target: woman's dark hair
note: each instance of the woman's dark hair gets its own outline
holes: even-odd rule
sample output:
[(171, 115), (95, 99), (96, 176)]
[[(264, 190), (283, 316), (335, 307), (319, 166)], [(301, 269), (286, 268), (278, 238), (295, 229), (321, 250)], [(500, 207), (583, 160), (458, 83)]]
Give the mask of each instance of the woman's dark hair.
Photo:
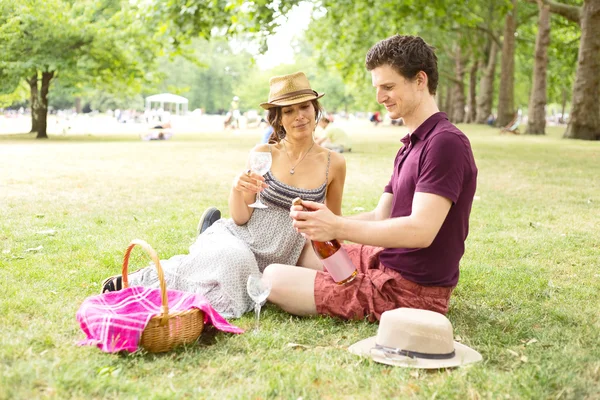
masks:
[(408, 36), (396, 35), (376, 43), (368, 52), (366, 56), (365, 66), (368, 71), (372, 70), (383, 65), (390, 65), (394, 70), (407, 79), (412, 81), (416, 76), (419, 71), (426, 72), (428, 79), (428, 90), (431, 95), (435, 95), (438, 83), (438, 78), (437, 57), (435, 54), (435, 48), (429, 45), (421, 38), (417, 36)]
[[(268, 143), (273, 144), (279, 143), (286, 135), (285, 130), (281, 122), (282, 118), (282, 105), (277, 107), (273, 107), (268, 110), (267, 119), (268, 123), (273, 127), (273, 132), (269, 138)], [(322, 115), (323, 109), (318, 100), (315, 99), (310, 101), (314, 108), (316, 117), (316, 122), (318, 122)]]

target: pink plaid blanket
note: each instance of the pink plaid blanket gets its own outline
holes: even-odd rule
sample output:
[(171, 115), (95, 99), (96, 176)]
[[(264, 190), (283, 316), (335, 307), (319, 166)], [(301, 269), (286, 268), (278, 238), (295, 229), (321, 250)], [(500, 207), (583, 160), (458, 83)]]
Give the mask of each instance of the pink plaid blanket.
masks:
[[(124, 350), (131, 352), (137, 351), (141, 334), (152, 317), (161, 313), (161, 299), (160, 290), (138, 286), (117, 291), (89, 297), (81, 305), (76, 316), (79, 323), (88, 338), (78, 343), (81, 345), (95, 345), (103, 351), (112, 353)], [(219, 330), (232, 333), (243, 333), (243, 330), (228, 323), (222, 316), (217, 313), (202, 295), (174, 290), (168, 290), (169, 312), (185, 311), (191, 308), (198, 308), (204, 312), (204, 323), (210, 323)]]

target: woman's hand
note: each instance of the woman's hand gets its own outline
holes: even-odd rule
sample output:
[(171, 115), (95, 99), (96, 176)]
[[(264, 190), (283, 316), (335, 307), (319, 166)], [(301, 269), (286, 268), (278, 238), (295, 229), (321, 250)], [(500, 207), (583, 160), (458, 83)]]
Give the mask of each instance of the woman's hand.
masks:
[(268, 187), (263, 176), (257, 174), (248, 169), (235, 177), (233, 183), (233, 189), (239, 192), (244, 193), (250, 193), (255, 194), (263, 190)]

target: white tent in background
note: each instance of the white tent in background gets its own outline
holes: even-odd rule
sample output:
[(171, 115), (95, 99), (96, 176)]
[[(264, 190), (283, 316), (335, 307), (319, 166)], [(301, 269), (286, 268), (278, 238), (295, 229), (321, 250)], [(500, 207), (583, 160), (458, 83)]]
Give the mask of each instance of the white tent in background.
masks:
[(188, 110), (188, 100), (184, 97), (169, 93), (164, 93), (160, 94), (154, 95), (146, 97), (146, 110), (148, 111), (152, 110), (153, 104), (159, 104), (161, 109), (165, 111), (169, 111), (171, 114), (180, 115), (185, 115)]

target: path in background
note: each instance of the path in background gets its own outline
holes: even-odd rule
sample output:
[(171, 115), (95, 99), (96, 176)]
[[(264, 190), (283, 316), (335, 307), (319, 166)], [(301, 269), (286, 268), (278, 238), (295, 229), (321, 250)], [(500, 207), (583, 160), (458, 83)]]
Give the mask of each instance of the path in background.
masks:
[[(137, 135), (146, 134), (152, 126), (151, 124), (130, 122), (126, 123), (119, 123), (115, 118), (101, 114), (99, 115), (81, 114), (70, 118), (48, 115), (48, 135), (67, 135), (71, 136), (82, 135)], [(247, 134), (256, 134), (265, 130), (263, 125), (241, 123), (241, 129), (234, 130), (230, 129), (224, 130), (223, 125), (225, 117), (221, 115), (206, 115), (198, 116), (191, 115), (187, 116), (172, 116), (173, 134), (215, 133), (222, 132), (232, 135)], [(335, 121), (337, 125), (346, 130), (349, 135), (369, 132), (385, 134), (397, 134), (400, 139), (407, 132), (405, 127), (397, 127), (385, 125), (374, 126), (367, 119), (345, 118), (337, 117)], [(30, 131), (31, 120), (29, 115), (21, 115), (17, 117), (10, 118), (0, 115), (0, 135), (15, 134), (22, 134)]]
[[(131, 134), (139, 135), (148, 131), (154, 124), (132, 122), (120, 123), (115, 118), (101, 114), (99, 115), (82, 114), (65, 118), (54, 115), (49, 115), (47, 131), (49, 135), (65, 134), (76, 135)], [(208, 132), (222, 130), (224, 116), (214, 115), (205, 115), (201, 116), (172, 117), (173, 130), (178, 133)], [(0, 115), (0, 134), (20, 134), (29, 132), (31, 127), (31, 120), (29, 115), (22, 115), (17, 117), (9, 118)]]

